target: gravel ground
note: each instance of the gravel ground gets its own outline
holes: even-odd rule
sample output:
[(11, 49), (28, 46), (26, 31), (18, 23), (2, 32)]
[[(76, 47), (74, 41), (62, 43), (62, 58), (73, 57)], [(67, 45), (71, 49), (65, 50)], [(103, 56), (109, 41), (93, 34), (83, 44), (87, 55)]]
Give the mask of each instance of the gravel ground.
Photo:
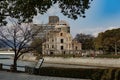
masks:
[(10, 72), (0, 71), (0, 80), (90, 80), (88, 79), (79, 79), (69, 78), (55, 77), (43, 76), (33, 75), (22, 73), (14, 73)]

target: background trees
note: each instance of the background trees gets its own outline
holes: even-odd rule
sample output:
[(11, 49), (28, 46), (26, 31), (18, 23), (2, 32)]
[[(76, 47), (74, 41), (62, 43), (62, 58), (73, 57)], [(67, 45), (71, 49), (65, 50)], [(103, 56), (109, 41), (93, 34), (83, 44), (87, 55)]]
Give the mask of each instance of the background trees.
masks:
[(95, 49), (98, 50), (103, 50), (104, 48), (103, 47), (103, 43), (102, 45), (103, 41), (103, 34), (105, 33), (102, 32), (100, 33), (99, 33), (97, 37), (96, 37), (94, 41)]
[(89, 35), (81, 33), (76, 35), (75, 39), (76, 39), (80, 42), (82, 43), (82, 49), (85, 50), (98, 50), (96, 51), (101, 50), (105, 53), (110, 53), (108, 54), (113, 53), (118, 54), (116, 53), (120, 52), (120, 28), (117, 29), (107, 30), (104, 32), (100, 32), (97, 37), (93, 37), (92, 35)]
[(94, 50), (94, 36), (87, 34), (79, 33), (81, 34), (77, 34), (75, 37), (75, 40), (76, 38), (78, 42), (82, 43), (82, 49), (85, 50)]
[(85, 10), (89, 8), (89, 3), (90, 5), (91, 0), (1, 0), (0, 3), (0, 26), (4, 25), (8, 22), (5, 20), (9, 17), (16, 19), (18, 19), (16, 20), (20, 23), (25, 22), (31, 22), (34, 16), (38, 14), (42, 14), (46, 13), (47, 10), (52, 6), (57, 3), (57, 4), (61, 10), (61, 13), (69, 18), (76, 19), (79, 17), (77, 16), (84, 17), (85, 17)]
[(35, 37), (30, 45), (32, 49), (33, 48), (36, 53), (41, 54), (42, 54), (42, 43), (43, 43), (42, 39), (41, 39), (38, 37), (36, 37), (36, 39)]
[(95, 43), (96, 49), (101, 49), (109, 53), (111, 52), (115, 52), (116, 55), (119, 50), (120, 52), (120, 28), (117, 29), (107, 30), (107, 31), (99, 33), (98, 37), (95, 39)]

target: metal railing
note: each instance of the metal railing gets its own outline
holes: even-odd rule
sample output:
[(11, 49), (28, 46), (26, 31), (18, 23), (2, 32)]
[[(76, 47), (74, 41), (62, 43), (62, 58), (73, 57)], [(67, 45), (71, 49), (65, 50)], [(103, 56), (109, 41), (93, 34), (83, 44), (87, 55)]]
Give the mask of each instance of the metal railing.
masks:
[[(39, 70), (41, 67), (44, 60), (43, 58), (39, 60), (37, 65), (34, 67), (27, 66), (23, 66), (17, 65), (17, 71), (20, 71), (25, 72), (31, 74), (36, 74), (40, 71)], [(6, 64), (0, 63), (0, 70), (8, 70), (13, 71), (13, 66), (15, 65), (11, 64)]]
[[(8, 64), (4, 64), (0, 63), (0, 70), (11, 70), (12, 72), (13, 68), (13, 65)], [(19, 66), (18, 64), (17, 69), (17, 71), (25, 71), (25, 67), (27, 66)], [(23, 68), (23, 70), (21, 69), (19, 68)]]

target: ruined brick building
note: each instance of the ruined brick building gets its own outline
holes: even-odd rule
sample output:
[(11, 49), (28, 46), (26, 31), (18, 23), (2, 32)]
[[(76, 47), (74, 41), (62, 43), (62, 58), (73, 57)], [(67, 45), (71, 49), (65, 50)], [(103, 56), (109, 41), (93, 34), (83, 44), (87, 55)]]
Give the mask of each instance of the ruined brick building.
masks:
[(39, 35), (40, 37), (45, 39), (42, 45), (42, 53), (45, 54), (49, 54), (47, 55), (52, 54), (80, 54), (81, 52), (82, 47), (81, 43), (79, 43), (74, 39), (72, 37), (70, 33), (70, 28), (69, 24), (65, 21), (61, 20), (60, 21), (58, 16), (49, 16), (49, 22), (47, 24), (43, 24), (39, 25), (38, 24), (34, 24), (34, 26), (37, 26), (41, 27), (42, 30), (43, 31), (39, 33)]

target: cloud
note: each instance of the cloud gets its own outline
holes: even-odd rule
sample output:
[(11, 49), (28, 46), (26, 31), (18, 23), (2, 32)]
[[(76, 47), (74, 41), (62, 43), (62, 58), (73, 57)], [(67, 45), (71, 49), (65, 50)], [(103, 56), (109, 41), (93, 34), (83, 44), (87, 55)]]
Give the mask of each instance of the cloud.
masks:
[(108, 30), (112, 30), (113, 29), (120, 28), (120, 27), (114, 26), (112, 27), (108, 27), (107, 31)]
[(113, 29), (120, 28), (120, 27), (115, 26), (111, 27), (102, 27), (88, 28), (82, 28), (81, 30), (73, 28), (75, 29), (71, 31), (72, 34), (75, 38), (75, 35), (79, 33), (90, 34), (96, 37), (97, 37), (100, 32), (103, 32), (107, 30), (112, 30)]
[(44, 15), (39, 14), (36, 16), (34, 16), (33, 21), (34, 24), (46, 24), (48, 22), (48, 18), (45, 13)]
[(50, 8), (47, 12), (48, 15), (55, 15), (56, 14), (56, 10), (53, 6), (53, 8)]
[(53, 5), (50, 9), (49, 8), (47, 12), (43, 14), (39, 14), (36, 16), (34, 16), (33, 21), (33, 23), (38, 24), (42, 24), (40, 23), (44, 24), (48, 23), (48, 18), (49, 16), (53, 16), (57, 14), (57, 15), (60, 13), (60, 9), (59, 9), (57, 4)]
[(72, 34), (74, 34), (77, 33), (75, 34), (79, 33), (90, 34), (94, 36), (95, 36), (100, 32), (104, 30), (102, 27), (97, 27), (93, 29), (94, 28), (90, 28), (86, 27), (88, 28), (76, 29), (78, 28), (74, 29), (76, 28), (72, 29)]
[(120, 28), (120, 27), (116, 26), (112, 26), (114, 27), (105, 27), (94, 29), (94, 31), (96, 31), (91, 34), (96, 37), (98, 34), (98, 33), (102, 32), (106, 32), (104, 31), (109, 30)]
[(50, 9), (48, 9), (47, 13), (50, 17), (50, 15), (55, 15), (59, 13), (60, 13), (60, 9), (58, 8), (58, 4), (53, 5)]

